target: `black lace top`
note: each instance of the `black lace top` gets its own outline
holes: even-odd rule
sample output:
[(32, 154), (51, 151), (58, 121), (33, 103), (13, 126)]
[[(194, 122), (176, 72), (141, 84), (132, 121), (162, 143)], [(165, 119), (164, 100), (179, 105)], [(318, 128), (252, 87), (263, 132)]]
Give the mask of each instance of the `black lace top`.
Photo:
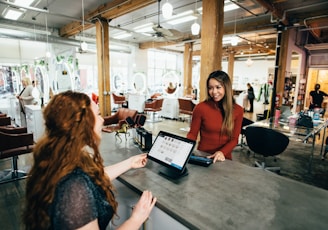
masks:
[(62, 230), (67, 229), (75, 229), (81, 227), (97, 218), (100, 229), (106, 229), (106, 228), (114, 213), (112, 207), (105, 198), (105, 194), (103, 190), (93, 182), (91, 178), (84, 172), (78, 168), (60, 180), (55, 191), (55, 196), (50, 208), (49, 215), (51, 219), (52, 229), (58, 229)]

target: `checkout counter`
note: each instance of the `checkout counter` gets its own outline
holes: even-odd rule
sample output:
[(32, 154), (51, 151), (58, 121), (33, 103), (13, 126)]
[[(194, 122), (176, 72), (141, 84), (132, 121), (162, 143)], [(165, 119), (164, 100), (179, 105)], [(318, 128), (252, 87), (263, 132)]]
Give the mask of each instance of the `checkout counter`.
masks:
[[(205, 167), (187, 164), (189, 174), (176, 181), (167, 179), (158, 173), (160, 165), (148, 159), (147, 167), (139, 169), (131, 170), (120, 176), (115, 182), (117, 186), (120, 219), (113, 222), (118, 224), (129, 216), (132, 208), (142, 191), (149, 190), (157, 197), (157, 204), (143, 228), (148, 229), (237, 229), (325, 229), (328, 225), (327, 215), (328, 211), (328, 191), (292, 180), (264, 170), (247, 166), (240, 163), (228, 160)], [(133, 142), (132, 138), (120, 143), (115, 142), (115, 136), (106, 137), (110, 142), (102, 143), (100, 149), (106, 165), (118, 162), (141, 152)], [(111, 135), (105, 133), (102, 135)]]

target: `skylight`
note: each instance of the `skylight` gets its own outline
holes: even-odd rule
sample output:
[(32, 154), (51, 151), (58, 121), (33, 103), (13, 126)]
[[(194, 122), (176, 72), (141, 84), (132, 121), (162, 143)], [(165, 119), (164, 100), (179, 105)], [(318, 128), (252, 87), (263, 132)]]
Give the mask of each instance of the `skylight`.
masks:
[(14, 3), (15, 3), (15, 7), (10, 6), (6, 7), (2, 14), (4, 18), (12, 20), (17, 20), (27, 11), (24, 9), (19, 7), (27, 7), (31, 5), (35, 0), (15, 0)]

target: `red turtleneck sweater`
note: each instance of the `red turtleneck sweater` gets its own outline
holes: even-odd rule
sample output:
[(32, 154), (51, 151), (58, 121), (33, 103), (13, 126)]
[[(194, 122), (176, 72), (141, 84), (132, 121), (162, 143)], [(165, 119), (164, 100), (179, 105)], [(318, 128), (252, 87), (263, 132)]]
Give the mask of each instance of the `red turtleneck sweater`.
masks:
[(193, 111), (191, 126), (187, 138), (197, 141), (198, 133), (200, 133), (200, 139), (198, 145), (198, 150), (206, 152), (212, 154), (217, 151), (222, 151), (226, 159), (232, 159), (232, 151), (237, 144), (241, 129), (242, 125), (243, 115), (243, 108), (237, 104), (234, 104), (233, 117), (234, 123), (234, 127), (232, 137), (229, 141), (228, 135), (223, 135), (220, 133), (222, 126), (223, 121), (223, 117), (221, 111), (217, 107), (213, 101), (203, 101), (196, 105)]

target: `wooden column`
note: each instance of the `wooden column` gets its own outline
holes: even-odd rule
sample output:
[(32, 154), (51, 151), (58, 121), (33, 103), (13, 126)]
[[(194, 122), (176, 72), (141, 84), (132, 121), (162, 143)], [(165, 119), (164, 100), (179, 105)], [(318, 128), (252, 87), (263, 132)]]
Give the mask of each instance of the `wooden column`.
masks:
[(192, 59), (193, 43), (185, 43), (184, 56), (184, 92), (183, 90), (184, 95), (189, 94), (193, 93), (192, 92), (193, 87), (192, 86)]
[(222, 69), (222, 42), (224, 23), (224, 0), (207, 0), (202, 2), (203, 12), (202, 17), (201, 40), (202, 47), (201, 48), (201, 61), (200, 82), (199, 86), (200, 92), (200, 101), (204, 100), (207, 96), (206, 87), (206, 81), (209, 74), (214, 71)]
[(230, 76), (231, 80), (231, 82), (233, 82), (234, 66), (234, 60), (235, 54), (234, 52), (230, 52), (229, 54), (228, 63), (228, 75)]
[(277, 28), (276, 56), (275, 65), (274, 77), (271, 102), (270, 110), (273, 112), (269, 114), (272, 118), (275, 114), (275, 109), (276, 95), (280, 95), (279, 107), (281, 105), (283, 93), (284, 91), (284, 85), (286, 68), (286, 64), (288, 48), (288, 41), (289, 33), (282, 24), (279, 24)]
[(108, 24), (107, 20), (96, 20), (96, 40), (97, 52), (98, 74), (98, 86), (99, 104), (100, 112), (102, 116), (107, 116), (111, 114), (111, 95), (109, 94), (110, 90), (110, 79), (109, 68), (110, 70), (109, 61), (109, 33)]
[(288, 50), (289, 38), (289, 30), (283, 30), (282, 32), (280, 54), (279, 62), (278, 75), (277, 80), (276, 93), (280, 95), (280, 106), (282, 103), (282, 98), (284, 91), (286, 72)]

